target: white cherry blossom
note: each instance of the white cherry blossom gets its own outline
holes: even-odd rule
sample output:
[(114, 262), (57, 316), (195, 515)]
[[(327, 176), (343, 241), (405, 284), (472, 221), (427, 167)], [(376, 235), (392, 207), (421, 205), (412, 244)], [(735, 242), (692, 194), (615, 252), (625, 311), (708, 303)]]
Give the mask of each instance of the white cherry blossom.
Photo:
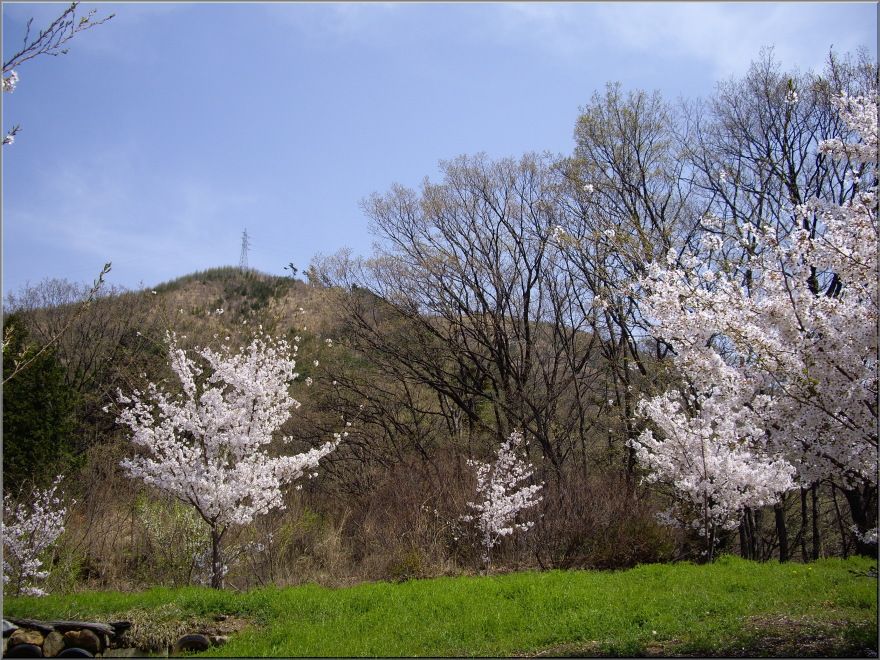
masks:
[(519, 513), (538, 504), (542, 498), (538, 493), (544, 484), (524, 485), (533, 475), (532, 465), (518, 458), (517, 451), (523, 440), (523, 434), (515, 429), (499, 448), (495, 462), (490, 464), (468, 459), (468, 465), (476, 469), (476, 492), (479, 502), (467, 502), (475, 514), (462, 516), (462, 521), (475, 523), (480, 535), (483, 562), (486, 569), (490, 566), (492, 548), (504, 537), (512, 534), (516, 531), (527, 531), (533, 526), (533, 522), (515, 522)]
[(4, 496), (4, 517), (8, 517), (11, 522), (2, 524), (3, 547), (3, 584), (9, 586), (12, 595), (44, 596), (47, 592), (35, 585), (49, 576), (49, 572), (42, 569), (45, 551), (52, 546), (64, 531), (67, 509), (57, 491), (62, 476), (58, 476), (49, 489), (34, 491), (27, 503), (21, 502), (13, 506), (10, 495)]
[[(645, 431), (634, 444), (640, 463), (651, 471), (650, 479), (672, 483), (684, 499), (700, 508), (706, 527), (732, 525), (742, 507), (767, 505), (788, 488), (830, 478), (846, 489), (877, 491), (878, 309), (877, 196), (875, 172), (877, 160), (877, 94), (870, 98), (840, 98), (836, 102), (842, 120), (861, 138), (855, 142), (831, 140), (820, 143), (819, 152), (848, 161), (854, 182), (867, 170), (872, 184), (858, 187), (852, 199), (844, 203), (815, 198), (792, 210), (795, 230), (735, 228), (729, 239), (754, 246), (747, 286), (734, 269), (707, 268), (695, 253), (681, 259), (682, 267), (654, 264), (642, 284), (649, 292), (645, 310), (659, 335), (675, 348), (675, 363), (686, 379), (685, 395), (672, 390), (641, 403), (640, 409), (659, 433)], [(857, 538), (873, 538), (877, 511), (869, 512)], [(818, 220), (814, 235), (801, 228), (804, 220)]]
[(129, 475), (170, 494), (194, 507), (211, 528), (214, 551), (214, 587), (222, 586), (222, 563), (219, 544), (229, 526), (249, 524), (257, 515), (284, 507), (282, 488), (317, 467), (319, 460), (335, 449), (341, 439), (339, 435), (322, 446), (300, 454), (271, 456), (266, 450), (299, 402), (289, 395), (289, 386), (296, 376), (294, 358), (287, 342), (257, 334), (249, 346), (234, 354), (225, 346), (218, 351), (208, 348), (197, 348), (190, 354), (178, 347), (175, 336), (168, 335), (168, 357), (183, 390), (175, 395), (150, 382), (146, 393), (119, 394), (119, 400), (125, 407), (117, 420), (131, 430), (131, 441), (144, 451), (120, 463)]

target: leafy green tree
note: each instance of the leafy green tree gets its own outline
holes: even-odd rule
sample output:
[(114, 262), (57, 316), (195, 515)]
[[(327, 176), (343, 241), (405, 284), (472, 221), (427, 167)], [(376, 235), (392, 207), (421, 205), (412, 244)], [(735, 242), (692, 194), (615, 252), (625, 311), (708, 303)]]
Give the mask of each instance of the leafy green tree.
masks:
[[(4, 487), (7, 492), (17, 491), (27, 480), (43, 486), (48, 484), (56, 474), (63, 473), (75, 462), (72, 438), (75, 422), (75, 394), (65, 383), (64, 371), (53, 350), (47, 350), (36, 356), (31, 364), (5, 385), (3, 391), (3, 475)], [(17, 315), (11, 315), (4, 322), (4, 333), (10, 340), (4, 347), (4, 380), (16, 366), (11, 356), (15, 355), (29, 361), (40, 349), (30, 342)]]

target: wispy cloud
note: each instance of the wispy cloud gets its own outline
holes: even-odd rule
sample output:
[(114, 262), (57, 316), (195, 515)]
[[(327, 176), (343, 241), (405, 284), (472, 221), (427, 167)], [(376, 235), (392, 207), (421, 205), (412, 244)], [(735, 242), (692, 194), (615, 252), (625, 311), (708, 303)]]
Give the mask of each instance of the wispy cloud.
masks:
[[(772, 46), (784, 66), (798, 66), (803, 69), (820, 67), (831, 43), (841, 51), (853, 50), (860, 45), (871, 47), (876, 39), (876, 20), (853, 21), (854, 12), (876, 16), (876, 5), (789, 3), (662, 3), (514, 3), (491, 6), (499, 15), (495, 32), (497, 38), (528, 44), (560, 58), (601, 57), (610, 68), (614, 66), (610, 53), (638, 55), (648, 58), (685, 58), (708, 67), (710, 76), (721, 78), (742, 73), (763, 47)], [(834, 24), (848, 27), (832, 37), (829, 28)], [(817, 20), (817, 15), (827, 16), (828, 20)]]
[[(45, 184), (37, 202), (32, 198), (25, 204), (7, 203), (5, 223), (7, 247), (16, 247), (10, 253), (15, 280), (22, 280), (27, 272), (52, 273), (51, 263), (33, 263), (42, 259), (49, 262), (63, 252), (66, 263), (99, 264), (109, 260), (114, 264), (114, 273), (124, 281), (153, 280), (156, 272), (172, 277), (184, 272), (235, 261), (242, 220), (260, 203), (259, 195), (241, 186), (233, 187), (203, 179), (196, 173), (184, 176), (148, 172), (137, 166), (137, 155), (121, 148), (89, 157), (47, 173)], [(28, 263), (14, 263), (18, 250), (37, 256)]]
[(789, 66), (799, 64), (805, 68), (820, 65), (825, 47), (818, 35), (805, 35), (804, 9), (792, 3), (786, 6), (777, 4), (735, 5), (716, 3), (670, 4), (662, 3), (658, 5), (638, 5), (638, 11), (628, 11), (625, 5), (603, 5), (598, 8), (599, 17), (607, 33), (622, 46), (633, 51), (664, 56), (692, 58), (710, 65), (715, 78), (741, 74), (763, 47), (772, 46), (780, 60)]
[(342, 42), (349, 43), (363, 43), (379, 39), (388, 27), (389, 22), (394, 16), (399, 15), (404, 4), (392, 2), (343, 2), (287, 3), (282, 2), (254, 5), (254, 9), (267, 13), (272, 20), (297, 30), (297, 38), (304, 39), (310, 42), (337, 45)]

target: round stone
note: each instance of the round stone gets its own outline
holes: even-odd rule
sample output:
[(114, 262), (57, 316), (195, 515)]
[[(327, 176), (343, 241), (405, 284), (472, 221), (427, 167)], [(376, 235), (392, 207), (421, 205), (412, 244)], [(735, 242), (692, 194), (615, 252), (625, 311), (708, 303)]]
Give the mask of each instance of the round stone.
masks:
[(27, 644), (39, 646), (43, 645), (44, 638), (43, 634), (36, 630), (20, 628), (11, 633), (9, 645), (12, 646), (20, 644)]
[[(64, 634), (65, 644), (68, 648), (77, 648), (86, 650), (93, 655), (101, 651), (101, 641), (95, 633), (87, 629), (73, 630), (69, 631)], [(81, 656), (67, 656), (70, 657), (83, 657)], [(57, 657), (62, 657), (61, 652)]]
[(178, 655), (183, 651), (199, 652), (207, 650), (211, 646), (210, 641), (207, 636), (200, 634), (188, 634), (179, 639), (174, 646), (172, 651), (174, 655)]
[(4, 657), (13, 658), (42, 658), (43, 656), (40, 646), (24, 643), (25, 644), (10, 645)]
[(89, 658), (94, 657), (94, 654), (85, 649), (77, 647), (70, 647), (59, 653), (57, 657), (62, 658)]
[(43, 653), (44, 657), (56, 657), (65, 647), (65, 638), (60, 632), (54, 631), (46, 636), (42, 646)]

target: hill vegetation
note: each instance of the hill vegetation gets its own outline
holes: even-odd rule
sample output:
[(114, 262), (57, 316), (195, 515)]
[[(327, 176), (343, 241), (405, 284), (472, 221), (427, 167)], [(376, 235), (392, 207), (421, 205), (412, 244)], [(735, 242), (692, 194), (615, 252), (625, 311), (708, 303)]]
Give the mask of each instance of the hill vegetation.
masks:
[[(651, 261), (682, 268), (692, 251), (717, 273), (754, 285), (757, 244), (726, 239), (765, 226), (783, 238), (803, 229), (790, 204), (817, 196), (839, 203), (861, 200), (843, 162), (824, 156), (819, 139), (856, 140), (831, 101), (840, 93), (876, 93), (877, 67), (864, 56), (831, 58), (823, 73), (788, 73), (764, 55), (742, 80), (727, 81), (701, 109), (672, 106), (657, 95), (610, 86), (581, 110), (573, 154), (493, 160), (479, 154), (441, 164), (442, 179), (412, 191), (398, 186), (363, 203), (379, 241), (372, 258), (356, 258), (345, 251), (313, 261), (305, 281), (230, 267), (203, 270), (140, 292), (110, 288), (89, 302), (89, 287), (53, 279), (10, 295), (5, 304), (4, 366), (48, 346), (40, 360), (11, 379), (4, 392), (4, 494), (17, 501), (62, 473), (64, 492), (73, 499), (67, 527), (49, 562), (48, 591), (127, 590), (203, 583), (210, 539), (206, 525), (188, 506), (125, 476), (119, 461), (136, 451), (119, 420), (121, 392), (147, 391), (153, 382), (179, 388), (168, 360), (166, 337), (173, 332), (180, 347), (247, 345), (256, 328), (299, 347), (294, 395), (303, 404), (270, 451), (305, 452), (344, 430), (349, 434), (312, 477), (285, 494), (285, 507), (234, 528), (225, 539), (230, 569), (225, 582), (237, 589), (310, 583), (336, 587), (371, 581), (468, 575), (481, 567), (478, 533), (463, 518), (475, 496), (474, 460), (487, 461), (515, 429), (525, 436), (520, 454), (535, 466), (533, 482), (544, 484), (529, 533), (508, 535), (492, 552), (495, 570), (624, 568), (735, 553), (746, 559), (813, 562), (827, 557), (876, 554), (877, 483), (867, 470), (806, 469), (770, 502), (744, 496), (724, 520), (706, 514), (717, 502), (694, 503), (682, 495), (681, 483), (721, 481), (733, 473), (649, 483), (638, 440), (664, 426), (644, 415), (639, 402), (669, 392), (696, 399), (696, 383), (680, 365), (673, 337), (658, 336), (646, 315), (644, 283)], [(734, 341), (714, 336), (706, 340), (718, 362), (747, 363)], [(841, 287), (834, 272), (812, 273), (813, 295), (834, 299)], [(644, 631), (605, 645), (603, 653), (645, 649)], [(475, 647), (464, 641), (435, 646), (450, 651), (516, 652), (518, 645)], [(574, 641), (539, 636), (521, 644), (530, 650)], [(774, 567), (790, 578), (804, 568)], [(876, 378), (864, 381), (866, 391), (876, 393)], [(761, 456), (757, 441), (744, 454)], [(869, 163), (861, 175), (877, 177)]]

